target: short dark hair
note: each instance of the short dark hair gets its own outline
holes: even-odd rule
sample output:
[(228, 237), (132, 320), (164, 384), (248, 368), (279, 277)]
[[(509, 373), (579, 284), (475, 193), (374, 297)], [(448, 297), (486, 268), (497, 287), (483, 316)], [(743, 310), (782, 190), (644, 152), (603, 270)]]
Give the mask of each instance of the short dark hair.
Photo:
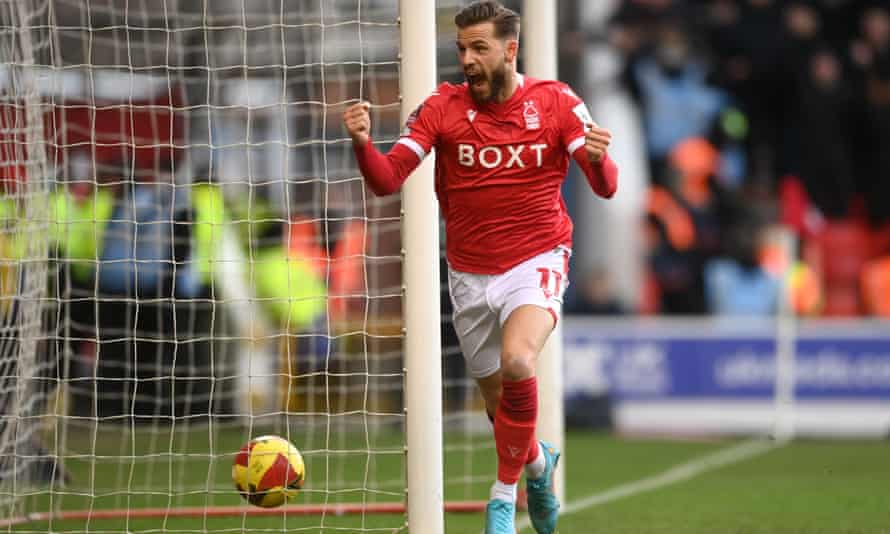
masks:
[(476, 1), (460, 10), (456, 15), (454, 21), (459, 29), (486, 22), (492, 22), (494, 26), (494, 34), (498, 39), (509, 38), (515, 39), (519, 38), (520, 18), (516, 12), (505, 7), (495, 0)]

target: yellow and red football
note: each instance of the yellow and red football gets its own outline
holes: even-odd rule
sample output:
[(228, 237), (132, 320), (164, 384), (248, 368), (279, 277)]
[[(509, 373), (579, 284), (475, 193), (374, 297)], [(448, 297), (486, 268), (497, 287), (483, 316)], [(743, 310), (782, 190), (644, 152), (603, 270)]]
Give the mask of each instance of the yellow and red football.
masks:
[(305, 467), (303, 459), (297, 448), (287, 440), (279, 436), (267, 435), (255, 438), (242, 447), (235, 457), (232, 469), (232, 475), (235, 485), (242, 497), (252, 504), (260, 507), (269, 508), (280, 506), (292, 498), (303, 485), (305, 478)]

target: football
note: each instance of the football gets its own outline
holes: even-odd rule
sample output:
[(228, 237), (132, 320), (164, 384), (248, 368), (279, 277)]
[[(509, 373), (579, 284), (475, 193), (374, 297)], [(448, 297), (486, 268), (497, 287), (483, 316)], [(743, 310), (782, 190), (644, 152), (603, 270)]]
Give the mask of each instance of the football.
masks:
[(292, 498), (303, 485), (305, 478), (305, 468), (303, 459), (297, 448), (284, 438), (272, 435), (266, 435), (251, 440), (236, 454), (232, 468), (233, 481), (241, 496), (250, 503), (259, 507), (270, 508), (280, 506)]

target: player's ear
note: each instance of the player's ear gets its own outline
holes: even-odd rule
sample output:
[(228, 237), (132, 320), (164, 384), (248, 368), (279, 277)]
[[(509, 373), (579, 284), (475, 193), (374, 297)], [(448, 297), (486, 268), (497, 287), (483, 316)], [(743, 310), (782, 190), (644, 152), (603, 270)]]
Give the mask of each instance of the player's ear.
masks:
[(519, 45), (518, 40), (514, 39), (508, 39), (506, 42), (506, 47), (505, 51), (506, 55), (506, 60), (509, 62), (513, 62), (516, 58), (518, 54), (518, 49)]

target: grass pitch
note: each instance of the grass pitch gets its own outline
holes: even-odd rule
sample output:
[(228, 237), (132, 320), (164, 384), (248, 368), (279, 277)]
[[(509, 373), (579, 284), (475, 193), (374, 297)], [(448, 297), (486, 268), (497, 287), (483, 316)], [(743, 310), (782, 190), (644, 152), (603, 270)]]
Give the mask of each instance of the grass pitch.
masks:
[[(661, 485), (649, 483), (736, 446), (736, 440), (688, 441), (625, 439), (606, 434), (575, 432), (569, 434), (565, 462), (568, 496), (560, 526), (562, 534), (701, 533), (826, 533), (890, 533), (890, 447), (886, 442), (800, 441), (768, 448), (756, 455), (696, 471), (693, 475)], [(150, 431), (138, 429), (86, 429), (68, 434), (64, 463), (73, 480), (66, 488), (32, 488), (24, 502), (27, 511), (164, 508), (243, 505), (229, 480), (232, 457), (249, 436), (245, 428)], [(398, 430), (333, 436), (322, 431), (292, 438), (307, 460), (308, 481), (296, 504), (400, 502), (404, 487), (404, 458)], [(404, 515), (326, 515), (320, 516), (227, 517), (96, 519), (69, 521), (32, 521), (2, 530), (19, 533), (298, 532), (324, 533), (365, 532), (404, 532)], [(486, 499), (495, 458), (489, 442), (482, 437), (478, 443), (460, 442), (446, 456), (447, 498), (455, 500)], [(483, 526), (482, 514), (447, 514), (448, 534), (480, 533)], [(256, 427), (249, 435), (261, 435)]]

